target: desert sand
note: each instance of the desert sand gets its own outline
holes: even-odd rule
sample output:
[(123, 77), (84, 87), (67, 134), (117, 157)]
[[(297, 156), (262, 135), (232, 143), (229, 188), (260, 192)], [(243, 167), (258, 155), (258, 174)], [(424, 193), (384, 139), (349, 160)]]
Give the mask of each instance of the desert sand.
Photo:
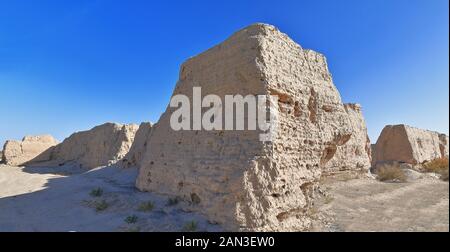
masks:
[[(80, 170), (73, 174), (66, 173), (75, 170), (71, 167), (58, 168), (58, 175), (53, 168), (29, 168), (0, 165), (0, 231), (122, 231), (126, 232), (145, 231), (183, 231), (193, 221), (198, 224), (194, 231), (223, 231), (222, 226), (209, 223), (204, 216), (191, 212), (184, 212), (183, 201), (173, 206), (167, 206), (168, 197), (138, 191), (134, 185), (137, 174), (137, 169), (123, 169), (116, 167), (103, 167), (88, 171)], [(317, 201), (316, 207), (319, 217), (312, 231), (350, 232), (357, 231), (449, 231), (449, 191), (448, 182), (444, 182), (430, 175), (423, 175), (406, 183), (387, 183), (368, 178), (363, 178), (348, 180), (329, 180), (324, 183), (323, 188), (325, 195)], [(148, 212), (143, 212), (138, 210), (140, 204), (149, 201), (154, 202), (154, 209)], [(110, 206), (102, 211), (97, 211), (94, 204), (103, 200)], [(97, 188), (103, 189), (103, 195), (99, 197), (90, 196), (90, 192)], [(126, 223), (125, 218), (135, 215), (137, 219), (136, 223)]]
[[(196, 223), (195, 231), (221, 231), (221, 226), (210, 224), (201, 215), (182, 211), (182, 202), (173, 206), (167, 206), (168, 198), (148, 193), (139, 192), (134, 185), (137, 175), (137, 169), (123, 169), (115, 167), (107, 167), (99, 168), (89, 171), (79, 171), (75, 174), (57, 175), (52, 168), (28, 168), (0, 165), (0, 232), (9, 231), (60, 231), (64, 232), (77, 231), (184, 231), (192, 221)], [(139, 205), (149, 201), (154, 202), (154, 209), (148, 212), (138, 211)], [(109, 206), (104, 211), (96, 211), (95, 204), (105, 200)], [(94, 197), (89, 194), (95, 188), (101, 188), (104, 194), (99, 197)], [(134, 215), (138, 218), (136, 223), (127, 223), (124, 219)], [(59, 167), (58, 174), (65, 170), (74, 170), (70, 167)]]
[(405, 183), (389, 183), (367, 178), (337, 181), (330, 180), (323, 184), (326, 196), (321, 199), (316, 207), (320, 213), (325, 213), (331, 219), (326, 226), (316, 227), (316, 231), (351, 232), (449, 232), (449, 185), (432, 174), (423, 174), (415, 173), (414, 178)]

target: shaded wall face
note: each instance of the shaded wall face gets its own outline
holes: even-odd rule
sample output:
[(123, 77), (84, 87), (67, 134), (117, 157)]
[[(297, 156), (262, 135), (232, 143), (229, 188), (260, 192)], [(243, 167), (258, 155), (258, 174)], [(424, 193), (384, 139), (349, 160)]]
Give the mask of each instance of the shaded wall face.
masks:
[(445, 153), (445, 149), (448, 148), (448, 142), (445, 141), (446, 136), (435, 132), (411, 127), (404, 125), (395, 125), (393, 126), (386, 126), (383, 130), (376, 144), (373, 159), (373, 166), (377, 163), (383, 162), (398, 161), (408, 163), (414, 165), (421, 164), (428, 161), (446, 156)]
[(401, 126), (386, 126), (383, 130), (376, 144), (374, 153), (373, 164), (380, 162), (400, 161), (413, 164), (417, 163), (412, 153), (412, 149), (410, 144), (408, 138), (405, 128)]

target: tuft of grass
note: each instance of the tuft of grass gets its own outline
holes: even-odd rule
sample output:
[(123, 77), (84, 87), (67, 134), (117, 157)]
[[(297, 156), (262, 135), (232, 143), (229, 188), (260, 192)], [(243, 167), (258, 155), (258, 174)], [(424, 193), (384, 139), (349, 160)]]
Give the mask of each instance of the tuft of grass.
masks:
[(441, 158), (435, 159), (425, 163), (423, 166), (424, 171), (427, 172), (431, 172), (439, 174), (441, 179), (445, 181), (448, 181), (449, 166), (449, 159), (445, 157), (446, 158)]
[(173, 197), (175, 198), (169, 198), (167, 201), (166, 205), (169, 206), (173, 206), (178, 204), (179, 202), (180, 201), (178, 197)]
[(378, 180), (382, 181), (399, 182), (406, 182), (407, 178), (405, 173), (403, 169), (397, 164), (385, 164), (378, 168), (376, 173), (378, 176), (377, 175)]
[(139, 205), (138, 210), (144, 212), (149, 212), (153, 210), (154, 208), (154, 203), (150, 201), (146, 201), (148, 202), (144, 202)]
[(91, 189), (90, 196), (95, 197), (101, 197), (103, 194), (103, 189), (101, 188), (96, 188), (92, 190)]
[(188, 232), (194, 232), (196, 231), (198, 227), (198, 223), (197, 222), (193, 220), (193, 221), (188, 222), (184, 225), (183, 230), (183, 231)]
[(102, 201), (96, 202), (94, 204), (95, 209), (98, 213), (99, 212), (106, 210), (109, 206), (109, 204), (104, 200), (100, 200)]
[(129, 215), (131, 216), (127, 216), (124, 220), (126, 223), (131, 224), (136, 223), (138, 221), (138, 217), (135, 215)]
[(449, 168), (449, 159), (445, 157), (446, 158), (439, 158), (426, 162), (423, 166), (426, 172), (434, 172), (438, 173), (439, 171), (444, 170)]

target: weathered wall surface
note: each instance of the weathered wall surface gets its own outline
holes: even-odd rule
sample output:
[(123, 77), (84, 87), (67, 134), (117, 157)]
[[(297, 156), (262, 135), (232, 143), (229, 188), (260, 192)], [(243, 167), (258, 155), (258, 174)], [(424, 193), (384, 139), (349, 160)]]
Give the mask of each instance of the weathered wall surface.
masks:
[(443, 157), (448, 157), (448, 136), (432, 131), (420, 129), (404, 125), (387, 125), (382, 131), (374, 148), (373, 159), (372, 165), (382, 162), (399, 161), (415, 165), (424, 163), (424, 162)]
[(443, 157), (449, 157), (449, 136), (448, 136), (444, 134), (439, 133), (439, 138), (440, 144), (439, 146), (442, 158)]
[(133, 142), (138, 126), (133, 124), (129, 125), (123, 125), (111, 123), (107, 123), (86, 131), (78, 132), (73, 134), (58, 145), (53, 148), (50, 154), (50, 160), (44, 165), (51, 165), (55, 166), (69, 163), (73, 163), (81, 166), (85, 168), (93, 168), (110, 165), (115, 163), (122, 159), (128, 152)]
[(58, 143), (52, 136), (48, 135), (42, 135), (40, 136), (28, 136), (24, 137), (22, 141), (16, 141), (10, 140), (6, 142), (4, 146), (1, 160), (8, 165), (15, 166), (20, 166), (24, 165), (33, 160), (42, 160), (49, 159), (49, 155), (45, 152)]
[(148, 141), (149, 147), (144, 156), (136, 184), (139, 189), (181, 197), (191, 202), (191, 208), (205, 214), (211, 221), (220, 223), (229, 230), (275, 231), (304, 230), (310, 226), (311, 220), (308, 213), (313, 200), (313, 193), (326, 163), (333, 158), (338, 146), (345, 144), (351, 137), (350, 123), (339, 94), (333, 83), (324, 56), (313, 51), (303, 49), (286, 35), (269, 25), (256, 24), (239, 31), (221, 44), (189, 60), (182, 65), (178, 82), (173, 94), (184, 94), (191, 97), (193, 86), (201, 86), (203, 95), (215, 94), (223, 98), (227, 94), (278, 95), (280, 116), (276, 123), (278, 127), (278, 134), (273, 142), (259, 142), (259, 131), (220, 131), (190, 130), (172, 131), (169, 122), (173, 108), (169, 107), (155, 126)]
[(347, 113), (352, 131), (350, 139), (347, 143), (337, 148), (335, 156), (325, 165), (324, 173), (327, 175), (331, 175), (342, 172), (367, 172), (371, 166), (371, 144), (367, 133), (367, 129), (360, 105), (358, 104), (348, 103), (350, 104), (343, 104)]
[(129, 151), (126, 155), (122, 160), (122, 167), (126, 168), (135, 167), (141, 167), (142, 159), (147, 149), (148, 144), (148, 140), (150, 136), (152, 129), (152, 123), (145, 122), (140, 124), (139, 128), (136, 133), (134, 140), (131, 147)]

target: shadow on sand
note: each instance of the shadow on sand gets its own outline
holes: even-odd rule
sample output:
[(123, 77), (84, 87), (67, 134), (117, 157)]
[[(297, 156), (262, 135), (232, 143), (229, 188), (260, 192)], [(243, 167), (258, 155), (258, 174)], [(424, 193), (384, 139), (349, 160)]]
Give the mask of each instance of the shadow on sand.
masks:
[[(192, 221), (197, 222), (199, 230), (208, 231), (221, 231), (219, 226), (210, 224), (200, 215), (183, 211), (181, 205), (167, 206), (168, 198), (152, 193), (139, 192), (134, 186), (137, 173), (137, 168), (124, 169), (112, 166), (88, 170), (71, 165), (65, 165), (58, 167), (44, 167), (30, 166), (21, 168), (5, 166), (0, 169), (0, 177), (8, 172), (15, 172), (10, 181), (8, 191), (14, 191), (14, 184), (19, 189), (17, 193), (10, 193), (8, 197), (0, 198), (0, 231), (177, 231), (182, 230), (185, 224)], [(145, 211), (139, 210), (139, 206), (150, 201), (154, 207)], [(124, 220), (129, 216), (137, 216), (137, 223), (128, 223)], [(96, 189), (102, 192), (94, 196), (90, 193)], [(25, 184), (30, 190), (25, 192), (20, 188)], [(5, 186), (0, 179), (0, 187)]]

